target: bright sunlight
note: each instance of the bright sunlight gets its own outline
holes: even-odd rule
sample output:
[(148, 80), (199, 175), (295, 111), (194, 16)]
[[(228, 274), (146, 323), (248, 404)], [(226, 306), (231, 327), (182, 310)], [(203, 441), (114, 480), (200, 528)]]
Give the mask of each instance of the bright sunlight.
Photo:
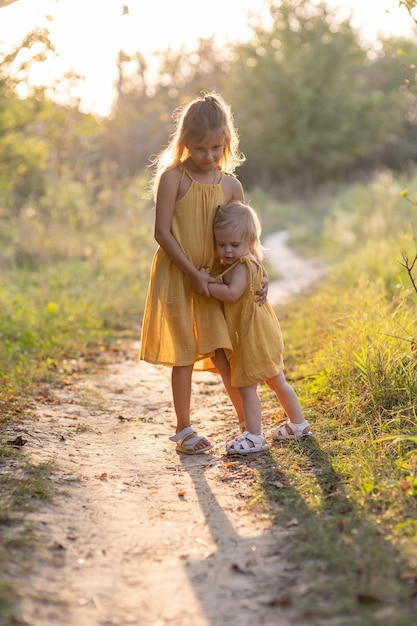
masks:
[[(147, 56), (159, 51), (184, 45), (192, 47), (199, 39), (213, 36), (218, 43), (242, 41), (250, 37), (248, 19), (251, 14), (259, 17), (270, 3), (265, 0), (213, 0), (206, 6), (192, 0), (178, 0), (174, 3), (158, 0), (147, 2), (140, 0), (65, 0), (18, 0), (1, 9), (0, 22), (0, 42), (6, 45), (19, 43), (26, 33), (36, 27), (48, 27), (59, 57), (43, 65), (42, 74), (33, 75), (33, 81), (50, 82), (64, 71), (70, 69), (83, 76), (84, 80), (72, 95), (81, 99), (82, 109), (104, 115), (108, 113), (113, 95), (113, 85), (116, 78), (115, 58), (120, 49), (129, 54), (138, 51)], [(407, 33), (411, 27), (411, 21), (405, 10), (398, 7), (398, 0), (329, 0), (328, 5), (340, 9), (341, 17), (352, 16), (352, 23), (370, 40), (380, 35)]]

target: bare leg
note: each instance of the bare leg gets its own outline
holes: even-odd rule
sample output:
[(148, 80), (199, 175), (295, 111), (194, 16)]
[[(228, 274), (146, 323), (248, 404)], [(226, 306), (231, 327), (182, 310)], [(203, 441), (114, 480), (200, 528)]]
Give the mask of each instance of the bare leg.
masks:
[(287, 416), (287, 420), (281, 423), (273, 432), (273, 438), (277, 440), (289, 439), (300, 439), (311, 434), (310, 424), (304, 417), (298, 398), (293, 388), (288, 383), (282, 371), (279, 375), (267, 380), (266, 382), (270, 388), (274, 391)]
[(223, 350), (221, 349), (215, 351), (215, 355), (212, 359), (213, 363), (220, 373), (223, 383), (237, 413), (239, 424), (244, 425), (244, 413), (242, 403), (241, 395), (239, 392), (238, 388), (232, 386), (231, 382), (230, 365), (228, 360)]
[(287, 381), (283, 372), (280, 372), (280, 374), (272, 378), (265, 381), (269, 387), (273, 390), (276, 395), (286, 414), (293, 423), (297, 424), (304, 422), (305, 419), (297, 396), (294, 390)]
[[(176, 433), (180, 432), (185, 428), (191, 425), (190, 413), (191, 395), (192, 377), (193, 365), (188, 366), (174, 366), (172, 369), (172, 376), (171, 376), (173, 400), (177, 419), (177, 424)], [(195, 449), (205, 449), (207, 446), (207, 442), (201, 441), (195, 445)]]
[(191, 425), (190, 416), (191, 390), (193, 365), (189, 366), (174, 366), (172, 369), (172, 376), (171, 376), (173, 400), (177, 419), (177, 433)]
[(239, 392), (241, 396), (242, 400), (246, 426), (246, 430), (240, 435), (226, 443), (226, 449), (229, 454), (248, 454), (268, 450), (268, 445), (262, 432), (261, 405), (259, 397), (257, 393), (257, 384), (239, 388)]
[(239, 388), (239, 392), (242, 400), (246, 429), (251, 433), (257, 435), (261, 435), (262, 431), (261, 414), (261, 403), (257, 391), (257, 384)]

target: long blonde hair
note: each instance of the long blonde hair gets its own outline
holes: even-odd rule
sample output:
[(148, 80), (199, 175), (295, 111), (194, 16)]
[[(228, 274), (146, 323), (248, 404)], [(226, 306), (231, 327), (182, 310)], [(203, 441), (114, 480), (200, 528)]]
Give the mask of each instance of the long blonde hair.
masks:
[(173, 116), (175, 123), (175, 128), (168, 145), (151, 162), (154, 170), (151, 185), (155, 197), (162, 173), (168, 169), (178, 166), (185, 162), (190, 155), (187, 145), (192, 141), (200, 141), (208, 134), (217, 134), (224, 139), (224, 151), (219, 163), (220, 168), (227, 173), (231, 174), (246, 159), (239, 149), (239, 136), (235, 126), (232, 112), (230, 107), (219, 94), (213, 92), (197, 98), (179, 107), (174, 111)]
[(255, 210), (250, 206), (238, 201), (227, 204), (218, 206), (216, 210), (213, 222), (213, 230), (221, 230), (232, 229), (238, 232), (254, 257), (261, 262), (264, 257), (263, 248), (260, 240), (261, 234), (261, 225), (260, 220)]

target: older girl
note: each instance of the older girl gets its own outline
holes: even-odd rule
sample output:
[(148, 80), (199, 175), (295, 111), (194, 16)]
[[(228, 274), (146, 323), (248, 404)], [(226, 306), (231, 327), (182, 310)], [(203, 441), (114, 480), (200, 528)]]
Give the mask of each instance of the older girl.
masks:
[[(198, 435), (191, 426), (190, 409), (192, 374), (193, 368), (220, 372), (239, 419), (243, 420), (240, 394), (230, 383), (230, 367), (225, 354), (233, 349), (221, 303), (210, 295), (209, 286), (214, 280), (209, 273), (202, 274), (198, 269), (203, 266), (212, 274), (219, 268), (214, 246), (212, 227), (214, 213), (218, 205), (243, 200), (244, 196), (241, 184), (234, 175), (234, 170), (244, 159), (239, 150), (237, 133), (230, 108), (219, 95), (212, 93), (196, 99), (177, 111), (175, 131), (167, 148), (163, 150), (154, 162), (154, 191), (156, 199), (155, 237), (159, 246), (154, 256), (142, 330), (141, 358), (155, 364), (162, 364), (172, 367), (172, 392), (177, 421), (176, 434), (170, 438), (182, 453), (197, 454), (211, 450), (212, 444), (203, 436)], [(264, 302), (266, 290), (260, 296)]]

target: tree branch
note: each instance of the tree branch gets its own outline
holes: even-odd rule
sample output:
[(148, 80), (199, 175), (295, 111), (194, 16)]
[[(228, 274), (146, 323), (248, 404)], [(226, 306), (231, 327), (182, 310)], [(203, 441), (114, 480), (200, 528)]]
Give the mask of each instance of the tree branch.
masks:
[(409, 277), (413, 287), (416, 293), (417, 293), (417, 285), (412, 274), (414, 267), (417, 262), (417, 254), (415, 255), (413, 261), (412, 259), (411, 263), (408, 257), (405, 253), (402, 253), (403, 262), (398, 261), (400, 262), (398, 263), (403, 266), (407, 271)]

